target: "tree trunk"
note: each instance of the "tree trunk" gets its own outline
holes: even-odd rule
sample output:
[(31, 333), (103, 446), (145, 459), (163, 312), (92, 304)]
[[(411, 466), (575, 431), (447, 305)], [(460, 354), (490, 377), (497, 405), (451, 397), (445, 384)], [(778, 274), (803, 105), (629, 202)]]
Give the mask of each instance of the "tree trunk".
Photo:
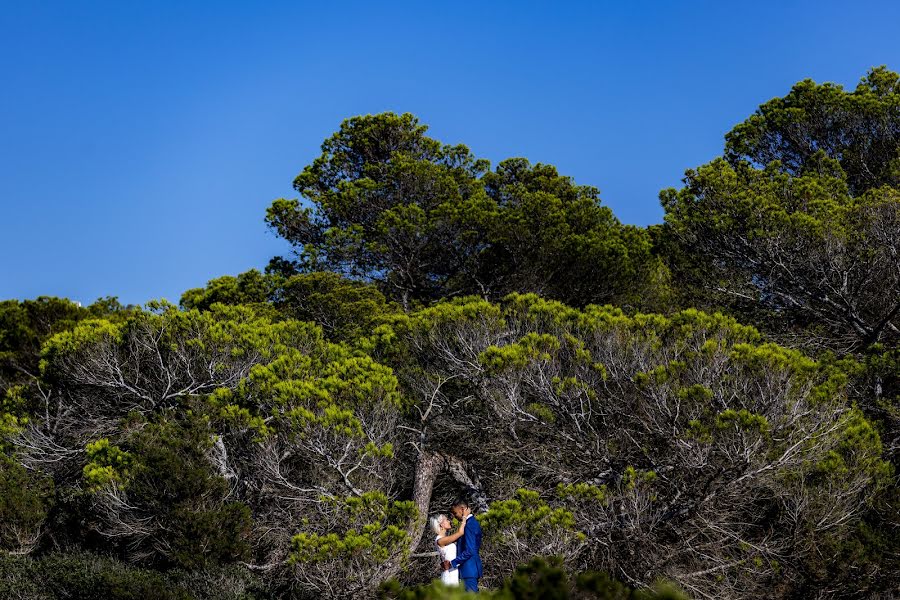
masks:
[(420, 543), (425, 524), (427, 520), (433, 488), (438, 474), (445, 462), (439, 454), (422, 451), (417, 459), (413, 491), (413, 500), (418, 513), (417, 517), (410, 525), (408, 531), (410, 538), (410, 552), (414, 553)]
[(447, 465), (453, 478), (465, 488), (466, 494), (474, 509), (479, 513), (485, 513), (488, 509), (488, 504), (487, 499), (476, 476), (470, 473), (463, 461), (455, 457), (446, 457)]

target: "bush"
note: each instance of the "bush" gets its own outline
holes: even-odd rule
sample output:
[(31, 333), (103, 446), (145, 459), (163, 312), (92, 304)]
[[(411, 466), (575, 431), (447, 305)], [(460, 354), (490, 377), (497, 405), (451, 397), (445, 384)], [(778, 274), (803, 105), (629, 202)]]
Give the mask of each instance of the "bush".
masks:
[(188, 572), (179, 570), (163, 572), (137, 567), (100, 555), (84, 552), (50, 554), (39, 558), (19, 556), (0, 555), (0, 598), (23, 600), (49, 600), (54, 599), (81, 600), (251, 600), (256, 597), (253, 592), (258, 585), (253, 576), (243, 568), (235, 567)]
[(4, 455), (0, 455), (0, 549), (10, 551), (29, 550), (36, 542), (52, 500), (53, 484), (51, 480), (41, 478), (31, 473)]
[[(661, 582), (651, 589), (635, 590), (603, 573), (589, 572), (582, 573), (573, 578), (563, 567), (563, 561), (557, 557), (547, 558), (537, 558), (525, 565), (518, 567), (510, 578), (504, 581), (500, 589), (481, 592), (480, 597), (496, 600), (687, 600), (687, 596), (673, 586)], [(437, 582), (430, 585), (411, 589), (404, 589), (395, 580), (381, 586), (379, 597), (383, 600), (454, 600), (469, 597), (460, 587), (451, 588)]]

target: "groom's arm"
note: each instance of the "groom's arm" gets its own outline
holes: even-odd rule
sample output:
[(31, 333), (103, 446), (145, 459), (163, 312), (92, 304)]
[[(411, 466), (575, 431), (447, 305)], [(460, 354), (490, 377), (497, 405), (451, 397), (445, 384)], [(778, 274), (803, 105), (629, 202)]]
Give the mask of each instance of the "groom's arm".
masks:
[(467, 523), (464, 534), (465, 546), (464, 548), (451, 563), (451, 568), (457, 568), (463, 563), (479, 551), (477, 538), (476, 529), (480, 529), (480, 524), (476, 525), (476, 523)]

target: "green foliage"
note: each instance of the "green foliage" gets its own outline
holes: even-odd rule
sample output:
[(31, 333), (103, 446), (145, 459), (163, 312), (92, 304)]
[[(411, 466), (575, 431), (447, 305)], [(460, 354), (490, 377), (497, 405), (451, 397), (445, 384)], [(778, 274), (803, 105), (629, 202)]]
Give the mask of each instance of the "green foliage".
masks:
[(622, 483), (625, 488), (629, 490), (633, 490), (639, 486), (651, 484), (657, 479), (657, 475), (654, 471), (637, 469), (633, 466), (629, 465), (625, 469), (622, 478)]
[(54, 553), (37, 557), (0, 555), (0, 597), (45, 600), (64, 598), (68, 600), (94, 600), (101, 598), (108, 600), (246, 600), (265, 597), (259, 590), (260, 586), (248, 572), (238, 569), (207, 569), (192, 573), (178, 570), (162, 572), (136, 566), (102, 555), (75, 551), (64, 553)]
[(606, 486), (596, 486), (584, 483), (577, 483), (575, 484), (558, 484), (556, 491), (558, 496), (563, 499), (571, 499), (586, 502), (601, 503), (606, 502), (607, 496)]
[[(272, 359), (289, 348), (319, 344), (322, 338), (321, 331), (312, 324), (289, 321), (274, 322), (251, 307), (215, 304), (207, 311), (180, 311), (171, 304), (151, 305), (153, 312), (135, 312), (119, 323), (93, 319), (85, 320), (71, 330), (55, 335), (46, 342), (41, 354), (42, 376), (48, 381), (65, 385), (90, 385), (120, 391), (122, 400), (129, 395), (142, 401), (142, 411), (164, 399), (163, 406), (170, 407), (178, 397), (206, 389), (219, 380), (229, 381), (253, 363)], [(88, 370), (80, 368), (82, 363), (95, 363), (97, 368)], [(107, 400), (107, 394), (98, 399)]]
[(98, 491), (103, 488), (111, 485), (119, 487), (124, 487), (131, 474), (131, 468), (134, 458), (130, 453), (123, 451), (118, 447), (110, 444), (109, 440), (104, 438), (90, 443), (86, 447), (88, 462), (83, 469), (83, 477), (90, 491)]
[(48, 512), (53, 503), (53, 481), (38, 474), (30, 473), (20, 465), (4, 455), (0, 455), (0, 550), (17, 552), (30, 551), (36, 542)]
[(523, 367), (533, 360), (550, 360), (550, 352), (557, 350), (560, 345), (556, 338), (548, 334), (529, 333), (517, 342), (503, 347), (490, 346), (478, 357), (482, 364), (491, 371), (497, 372), (509, 367)]
[(870, 70), (853, 91), (846, 91), (842, 86), (830, 83), (818, 84), (808, 79), (796, 84), (786, 96), (767, 101), (749, 118), (726, 135), (726, 155), (731, 162), (750, 161), (762, 167), (778, 160), (780, 169), (793, 175), (799, 175), (821, 169), (827, 158), (836, 161), (840, 170), (846, 174), (851, 189), (855, 194), (887, 184), (897, 188), (900, 183), (900, 137), (897, 132), (900, 125), (900, 77), (883, 66)]
[(248, 304), (262, 304), (268, 302), (279, 282), (277, 278), (267, 276), (254, 269), (236, 276), (224, 276), (209, 281), (205, 288), (193, 288), (183, 293), (179, 304), (186, 309), (208, 310), (213, 304), (218, 303), (229, 305)]
[[(900, 192), (887, 186), (896, 182), (900, 157), (893, 134), (881, 129), (893, 118), (888, 107), (897, 105), (900, 92), (883, 82), (898, 76), (878, 69), (870, 74), (871, 79), (850, 95), (835, 86), (802, 82), (788, 97), (771, 101), (729, 136), (729, 162), (722, 158), (686, 173), (684, 188), (661, 192), (667, 225), (658, 233), (670, 265), (683, 285), (694, 288), (694, 300), (706, 305), (730, 307), (769, 330), (784, 333), (799, 331), (835, 350), (861, 350), (875, 342), (896, 338), (897, 325), (893, 299), (900, 288), (900, 276), (892, 269), (900, 239)], [(875, 79), (886, 92), (876, 94), (870, 86)], [(876, 142), (869, 133), (873, 129), (886, 132)], [(858, 271), (847, 265), (868, 265)]]
[(27, 409), (26, 386), (22, 385), (9, 386), (0, 400), (0, 451), (7, 451), (12, 449), (8, 441), (18, 434), (28, 422)]
[(531, 165), (526, 159), (516, 158), (502, 161), (493, 172), (486, 173), (482, 179), (486, 195), (491, 201), (491, 219), (487, 219), (490, 245), (484, 252), (484, 261), (490, 273), (484, 277), (507, 282), (501, 293), (534, 291), (576, 306), (615, 300), (620, 303), (646, 306), (647, 297), (637, 298), (634, 294), (647, 293), (658, 267), (650, 254), (650, 241), (644, 230), (620, 224), (609, 209), (601, 206), (597, 188), (576, 185), (571, 178), (559, 175), (554, 166), (541, 164)]
[(130, 440), (133, 454), (139, 457), (134, 469), (133, 479), (129, 486), (129, 499), (146, 506), (147, 511), (158, 516), (163, 527), (158, 534), (166, 537), (173, 550), (170, 559), (177, 564), (188, 567), (232, 561), (245, 558), (249, 550), (246, 539), (250, 524), (250, 515), (247, 507), (239, 503), (227, 501), (228, 489), (224, 479), (212, 471), (205, 455), (212, 443), (204, 420), (193, 419), (185, 423), (164, 420), (158, 424), (148, 424)]
[[(440, 293), (439, 282), (450, 278), (462, 265), (455, 249), (466, 242), (453, 237), (451, 207), (471, 198), (475, 179), (487, 166), (486, 162), (476, 160), (464, 146), (445, 146), (425, 135), (425, 130), (412, 115), (385, 114), (353, 118), (344, 122), (339, 131), (322, 144), (323, 153), (294, 180), (294, 188), (313, 203), (316, 209), (302, 208), (297, 200), (277, 200), (268, 210), (267, 221), (278, 233), (300, 249), (300, 268), (308, 271), (331, 270), (358, 278), (379, 278), (392, 296), (405, 300)], [(444, 259), (431, 265), (407, 261), (415, 253), (430, 261), (439, 254)]]
[(571, 512), (561, 508), (554, 509), (541, 499), (539, 493), (533, 490), (519, 489), (513, 499), (495, 502), (490, 505), (490, 510), (478, 518), (488, 536), (493, 532), (499, 534), (506, 529), (515, 529), (516, 533), (528, 537), (538, 537), (544, 534), (550, 528), (557, 528), (574, 531), (575, 523)]
[[(868, 416), (874, 420), (882, 435), (887, 441), (900, 439), (900, 347), (889, 349), (879, 344), (869, 347), (855, 370), (848, 370), (859, 384), (862, 391), (857, 400)], [(896, 463), (899, 448), (895, 446), (891, 455)]]
[(452, 346), (456, 350), (463, 351), (466, 340), (454, 335), (457, 329), (471, 324), (490, 329), (501, 328), (504, 323), (501, 307), (481, 298), (469, 296), (441, 302), (429, 307), (410, 313), (403, 313), (390, 316), (385, 322), (374, 330), (372, 336), (361, 343), (361, 347), (383, 360), (387, 360), (394, 366), (408, 365), (416, 359), (409, 354), (408, 340), (423, 338), (435, 343), (439, 341)]
[[(42, 343), (57, 333), (68, 330), (84, 319), (101, 318), (117, 321), (122, 320), (134, 311), (134, 307), (124, 307), (113, 297), (104, 298), (85, 308), (66, 299), (43, 296), (36, 299), (20, 301), (10, 300), (0, 302), (0, 397), (10, 389), (19, 386), (16, 393), (23, 402), (17, 415), (20, 424), (23, 416), (34, 410), (35, 394), (32, 388), (39, 373), (39, 362)], [(1, 428), (15, 427), (11, 418), (0, 413)]]
[(212, 406), (218, 408), (218, 416), (224, 423), (233, 428), (255, 432), (257, 435), (254, 441), (260, 441), (275, 431), (272, 427), (268, 426), (264, 417), (251, 413), (250, 409), (234, 404), (226, 403), (233, 397), (230, 389), (221, 388), (210, 395), (210, 402)]
[(651, 255), (649, 238), (644, 230), (620, 224), (609, 209), (600, 205), (597, 188), (576, 185), (569, 177), (560, 176), (554, 167), (516, 158), (501, 162), (493, 173), (465, 147), (444, 145), (425, 135), (427, 128), (410, 114), (385, 113), (348, 119), (322, 146), (322, 154), (295, 179), (293, 187), (313, 205), (310, 209), (296, 200), (277, 199), (268, 210), (267, 223), (296, 247), (298, 262), (276, 259), (271, 268), (282, 272), (331, 270), (361, 280), (377, 282), (387, 294), (407, 307), (414, 301), (430, 301), (445, 297), (477, 293), (497, 298), (514, 291), (537, 291), (576, 304), (616, 299), (638, 303), (661, 267)]
[(315, 272), (295, 275), (286, 280), (275, 301), (276, 308), (288, 318), (316, 322), (330, 339), (352, 342), (363, 336), (368, 335), (384, 316), (396, 310), (374, 286), (351, 280), (329, 272)]
[(122, 325), (113, 323), (107, 320), (97, 319), (87, 319), (71, 330), (62, 332), (52, 337), (45, 343), (41, 353), (42, 358), (41, 363), (42, 376), (48, 376), (47, 368), (59, 357), (74, 354), (83, 347), (90, 346), (116, 345), (122, 343)]
[(311, 574), (314, 579), (325, 577), (334, 586), (336, 595), (350, 595), (355, 590), (371, 590), (385, 579), (387, 569), (405, 564), (408, 557), (410, 540), (409, 523), (417, 520), (417, 511), (413, 502), (390, 500), (383, 492), (370, 492), (354, 497), (322, 499), (326, 511), (334, 511), (334, 520), (331, 533), (301, 532), (292, 537), (289, 561), (302, 573)]
[(196, 501), (183, 501), (173, 507), (170, 514), (171, 529), (166, 536), (172, 545), (170, 561), (184, 569), (192, 569), (229, 564), (246, 560), (250, 555), (249, 537), (252, 520), (250, 508), (241, 502), (224, 502), (220, 501), (211, 506), (203, 506), (198, 509)]
[(892, 485), (891, 480), (894, 474), (894, 466), (882, 458), (883, 449), (880, 437), (876, 429), (858, 409), (852, 409), (850, 418), (839, 433), (835, 447), (815, 467), (815, 472), (840, 482), (849, 472), (869, 472), (875, 480), (882, 484)]
[(22, 557), (0, 556), (0, 591), (4, 597), (43, 598), (70, 598), (74, 600), (93, 600), (97, 598), (107, 598), (111, 600), (142, 600), (148, 598), (158, 598), (162, 600), (187, 600), (191, 598), (184, 590), (174, 589), (164, 576), (155, 572), (134, 567), (118, 561), (87, 554), (54, 554), (36, 560)]
[(573, 560), (586, 542), (586, 534), (580, 530), (574, 512), (564, 505), (560, 506), (560, 501), (587, 492), (587, 487), (564, 488), (564, 492), (551, 499), (556, 506), (552, 505), (536, 491), (522, 488), (518, 489), (512, 498), (491, 503), (488, 511), (478, 517), (484, 532), (484, 554), (491, 557), (491, 563), (501, 572), (509, 572), (518, 565), (543, 554), (564, 554), (569, 561)]
[(250, 305), (258, 312), (275, 318), (314, 322), (323, 329), (326, 336), (333, 340), (350, 341), (369, 333), (382, 316), (395, 310), (374, 286), (351, 280), (330, 272), (313, 272), (286, 276), (275, 273), (262, 274), (254, 269), (236, 276), (225, 276), (209, 281), (205, 288), (196, 288), (183, 293), (180, 304), (186, 309), (209, 310), (213, 304)]
[[(686, 172), (684, 188), (661, 193), (667, 224), (652, 231), (656, 250), (665, 256), (685, 303), (726, 308), (780, 341), (821, 354), (818, 368), (808, 363), (806, 369), (831, 372), (813, 386), (811, 397), (816, 403), (834, 402), (847, 393), (858, 408), (850, 411), (828, 452), (806, 466), (804, 480), (828, 488), (835, 499), (849, 489), (843, 478), (865, 472), (876, 483), (867, 494), (867, 518), (883, 523), (879, 529), (896, 530), (897, 522), (887, 500), (896, 484), (884, 485), (896, 470), (899, 423), (897, 404), (900, 376), (894, 354), (900, 342), (900, 313), (896, 299), (900, 293), (900, 273), (896, 268), (900, 237), (900, 109), (900, 76), (882, 67), (871, 69), (855, 89), (805, 80), (795, 85), (787, 95), (768, 101), (726, 136), (725, 158)], [(839, 576), (869, 593), (878, 567), (859, 558), (866, 566), (854, 572), (818, 564), (809, 570), (823, 587), (842, 588), (831, 578)], [(802, 367), (804, 360), (782, 349), (758, 347), (751, 352), (737, 347), (738, 358), (753, 368), (754, 356)], [(710, 444), (716, 430), (712, 414), (692, 422), (688, 436)], [(879, 555), (884, 590), (898, 585), (887, 552)], [(822, 535), (835, 548), (858, 543), (860, 538)]]
[(596, 598), (604, 600), (687, 600), (688, 596), (675, 585), (664, 582), (658, 582), (648, 589), (632, 589), (603, 573), (590, 572), (577, 575), (577, 588), (582, 594), (577, 597)]
[[(572, 576), (564, 569), (562, 562), (558, 557), (537, 558), (517, 567), (512, 575), (497, 589), (480, 592), (479, 597), (497, 600), (565, 600), (573, 599), (590, 600), (687, 600), (687, 595), (669, 584), (659, 583), (648, 589), (635, 590), (603, 573), (588, 571)], [(452, 600), (471, 597), (460, 588), (447, 587), (437, 583), (424, 587), (405, 589), (395, 582), (387, 582), (379, 591), (379, 597), (383, 600)]]
[(377, 525), (364, 527), (363, 532), (348, 531), (342, 536), (333, 533), (325, 535), (300, 533), (293, 538), (292, 543), (293, 549), (292, 560), (303, 563), (324, 561), (335, 559), (345, 559), (360, 553), (366, 553), (371, 556), (372, 560), (381, 561), (387, 560), (391, 555), (409, 541), (403, 529), (392, 525), (381, 531), (377, 530)]
[(156, 562), (192, 569), (245, 559), (250, 551), (247, 539), (251, 522), (249, 509), (240, 502), (228, 501), (228, 483), (214, 471), (207, 458), (213, 442), (207, 419), (187, 412), (179, 418), (165, 416), (156, 421), (144, 422), (120, 443), (127, 451), (111, 445), (105, 439), (88, 445), (89, 462), (83, 472), (93, 494), (106, 494), (111, 485), (122, 493), (131, 509), (121, 514), (119, 521), (124, 524), (139, 518), (141, 526), (121, 531), (133, 550), (146, 551)]
[[(287, 350), (269, 364), (253, 366), (247, 379), (242, 380), (235, 392), (225, 389), (216, 390), (210, 397), (210, 401), (225, 421), (236, 427), (254, 430), (262, 436), (278, 431), (310, 434), (311, 430), (318, 428), (328, 429), (341, 436), (366, 440), (361, 420), (355, 411), (362, 407), (381, 407), (386, 410), (399, 410), (402, 404), (397, 381), (391, 370), (368, 357), (352, 355), (344, 347), (322, 344), (312, 348), (312, 354), (303, 354), (296, 350)], [(367, 451), (387, 456), (391, 454), (389, 447), (362, 444)]]
[[(882, 452), (847, 407), (850, 363), (825, 356), (822, 361), (766, 341), (757, 330), (722, 314), (687, 310), (670, 315), (630, 314), (610, 306), (588, 306), (583, 311), (531, 295), (511, 295), (498, 306), (474, 298), (458, 299), (393, 319), (379, 329), (373, 347), (391, 363), (407, 389), (423, 390), (421, 410), (431, 410), (428, 441), (471, 459), (481, 472), (508, 474), (497, 485), (508, 498), (511, 486), (530, 488), (533, 495), (499, 502), (483, 515), (486, 555), (505, 572), (552, 546), (575, 564), (590, 564), (597, 554), (644, 573), (656, 571), (654, 559), (637, 568), (655, 542), (660, 556), (672, 551), (673, 544), (663, 529), (708, 536), (719, 526), (764, 549), (786, 533), (787, 512), (770, 500), (773, 489), (785, 503), (797, 503), (810, 520), (803, 532), (812, 548), (826, 514), (834, 514), (834, 494), (840, 495), (842, 509), (858, 505), (885, 480)], [(749, 559), (735, 537), (719, 537), (705, 546), (704, 555), (680, 558), (686, 565), (709, 564), (711, 552), (720, 564), (737, 564), (720, 583), (711, 574), (700, 589), (714, 590), (730, 584), (764, 589), (774, 556), (758, 549)], [(818, 475), (811, 467), (843, 447), (846, 437), (857, 457), (842, 475)], [(548, 520), (553, 513), (572, 517), (571, 529)], [(845, 538), (850, 531), (833, 529), (835, 537)]]
[(765, 416), (753, 413), (745, 409), (736, 410), (734, 409), (727, 409), (716, 415), (715, 422), (716, 428), (720, 430), (735, 430), (753, 432), (757, 432), (761, 434), (766, 434), (769, 430), (769, 423)]

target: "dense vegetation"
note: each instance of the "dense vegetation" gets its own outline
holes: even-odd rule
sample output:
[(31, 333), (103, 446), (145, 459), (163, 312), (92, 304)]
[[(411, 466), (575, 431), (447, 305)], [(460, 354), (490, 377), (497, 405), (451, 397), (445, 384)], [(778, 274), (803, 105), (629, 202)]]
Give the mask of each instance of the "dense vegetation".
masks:
[(0, 596), (18, 598), (455, 598), (461, 594), (428, 584), (438, 574), (424, 517), (467, 494), (483, 525), (486, 596), (498, 598), (890, 598), (900, 589), (900, 501), (896, 472), (900, 427), (900, 76), (881, 67), (870, 72), (855, 90), (805, 81), (763, 106), (727, 135), (722, 157), (686, 173), (682, 189), (662, 191), (665, 222), (646, 229), (620, 224), (593, 187), (578, 185), (553, 167), (514, 157), (492, 167), (465, 147), (441, 144), (411, 115), (382, 114), (347, 119), (293, 183), (301, 198), (273, 201), (265, 220), (295, 251), (259, 271), (218, 278), (181, 296), (180, 307), (163, 301), (125, 307), (110, 297), (85, 308), (57, 298), (0, 302)]

